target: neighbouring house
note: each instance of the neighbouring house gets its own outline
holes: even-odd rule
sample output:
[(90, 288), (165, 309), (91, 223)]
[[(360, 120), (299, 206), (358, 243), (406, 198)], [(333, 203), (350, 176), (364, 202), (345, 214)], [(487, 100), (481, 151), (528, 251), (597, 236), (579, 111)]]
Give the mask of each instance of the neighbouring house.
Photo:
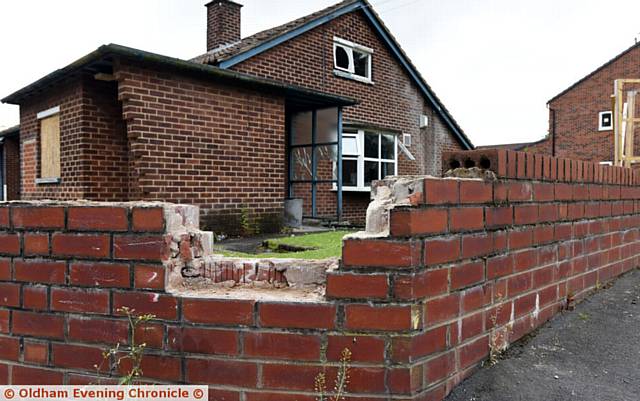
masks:
[(207, 4), (207, 54), (188, 61), (109, 44), (5, 98), (3, 102), (20, 105), (22, 168), (21, 199), (158, 200), (199, 205), (209, 225), (238, 225), (237, 215), (249, 214), (262, 232), (282, 214), (286, 198), (301, 199), (305, 216), (348, 219), (356, 223), (364, 219), (372, 181), (396, 174), (438, 174), (442, 150), (472, 149), (471, 142), (432, 91), (366, 1), (350, 0), (276, 28), (240, 40), (240, 5), (231, 1), (215, 0)]
[(5, 201), (18, 200), (20, 196), (20, 131), (19, 126), (16, 126), (0, 131), (0, 201)]
[(507, 144), (485, 145), (476, 146), (476, 149), (480, 150), (485, 149), (500, 149), (526, 152), (546, 154), (550, 154), (550, 142), (547, 137), (533, 142), (511, 143)]
[[(576, 159), (611, 164), (614, 158), (614, 139), (612, 105), (612, 98), (615, 79), (640, 79), (640, 43), (636, 43), (564, 90), (548, 101), (549, 117), (549, 132), (545, 138), (519, 150), (546, 154), (564, 158)], [(640, 149), (640, 136), (636, 135), (635, 151), (636, 155)], [(628, 89), (634, 89), (632, 85)]]

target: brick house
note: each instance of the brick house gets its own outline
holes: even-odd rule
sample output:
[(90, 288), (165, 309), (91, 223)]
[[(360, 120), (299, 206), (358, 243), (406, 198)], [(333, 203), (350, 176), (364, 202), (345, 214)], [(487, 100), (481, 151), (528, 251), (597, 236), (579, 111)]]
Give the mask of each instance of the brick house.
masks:
[(20, 153), (19, 126), (16, 126), (0, 131), (0, 201), (9, 201), (19, 199), (20, 185)]
[[(614, 140), (612, 106), (612, 97), (615, 79), (640, 79), (640, 42), (630, 47), (550, 99), (547, 104), (549, 111), (549, 133), (545, 138), (522, 147), (519, 150), (556, 156), (560, 157), (606, 163), (611, 163), (614, 158)], [(635, 152), (638, 153), (640, 138), (636, 135)]]
[(370, 182), (386, 175), (439, 173), (441, 151), (473, 148), (469, 140), (426, 83), (366, 1), (349, 0), (271, 30), (240, 39), (240, 5), (226, 0), (215, 0), (207, 4), (207, 53), (189, 62), (116, 45), (105, 46), (3, 99), (20, 107), (22, 169), (21, 192), (22, 199), (159, 200), (195, 204), (215, 222), (222, 216), (246, 211), (258, 217), (281, 215), (286, 198), (301, 198), (306, 216), (333, 217), (338, 214), (352, 221), (362, 221), (368, 203)]

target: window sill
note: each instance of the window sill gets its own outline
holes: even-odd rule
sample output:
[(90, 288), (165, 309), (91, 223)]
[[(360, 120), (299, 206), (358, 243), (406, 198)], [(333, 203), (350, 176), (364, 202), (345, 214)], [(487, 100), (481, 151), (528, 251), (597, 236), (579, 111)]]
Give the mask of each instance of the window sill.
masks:
[(367, 78), (366, 78), (343, 71), (335, 69), (334, 69), (333, 73), (337, 76), (357, 81), (363, 83), (371, 85), (374, 85), (374, 82)]
[(35, 180), (36, 185), (59, 184), (61, 183), (61, 178), (38, 178)]
[(598, 131), (601, 132), (608, 131), (612, 131), (613, 129), (613, 127), (610, 127), (606, 128), (599, 128)]

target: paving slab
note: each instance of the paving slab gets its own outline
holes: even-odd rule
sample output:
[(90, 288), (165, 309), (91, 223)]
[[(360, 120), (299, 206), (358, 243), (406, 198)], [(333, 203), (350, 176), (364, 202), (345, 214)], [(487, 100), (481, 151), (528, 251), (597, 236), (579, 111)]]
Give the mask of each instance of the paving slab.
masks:
[(578, 305), (574, 311), (563, 313), (541, 327), (537, 332), (512, 346), (495, 365), (483, 367), (455, 389), (446, 400), (452, 401), (640, 401), (640, 271), (635, 270), (618, 279), (610, 288), (602, 289)]

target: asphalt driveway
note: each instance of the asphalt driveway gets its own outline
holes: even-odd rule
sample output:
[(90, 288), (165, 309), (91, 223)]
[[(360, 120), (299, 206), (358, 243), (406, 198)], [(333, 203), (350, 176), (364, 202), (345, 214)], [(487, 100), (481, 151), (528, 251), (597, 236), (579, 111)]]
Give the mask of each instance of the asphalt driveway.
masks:
[(574, 311), (564, 313), (542, 327), (533, 335), (513, 346), (496, 365), (484, 367), (455, 389), (446, 401), (640, 401), (640, 271), (636, 270), (629, 273), (616, 281), (612, 287), (601, 290), (577, 306)]

